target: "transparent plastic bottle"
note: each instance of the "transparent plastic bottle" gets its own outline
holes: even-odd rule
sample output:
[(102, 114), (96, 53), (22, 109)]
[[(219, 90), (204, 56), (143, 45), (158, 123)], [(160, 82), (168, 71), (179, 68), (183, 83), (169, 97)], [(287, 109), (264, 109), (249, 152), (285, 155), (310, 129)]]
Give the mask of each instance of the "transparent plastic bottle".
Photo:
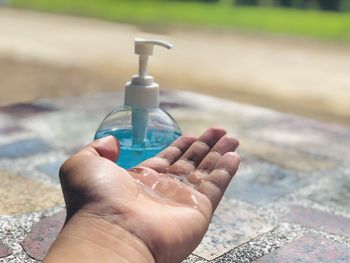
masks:
[(116, 109), (107, 116), (100, 126), (95, 136), (95, 140), (109, 135), (112, 135), (119, 140), (121, 147), (120, 157), (117, 162), (118, 165), (126, 169), (130, 168), (149, 158), (154, 156), (172, 143), (177, 138), (182, 135), (180, 129), (173, 118), (166, 112), (160, 108), (148, 110), (148, 124), (145, 132), (145, 136), (138, 136), (137, 131), (133, 130), (132, 119), (133, 112), (137, 111), (139, 109), (123, 106)]
[(153, 54), (153, 45), (159, 45), (168, 48), (172, 47), (170, 44), (162, 41), (151, 40), (135, 39), (135, 53), (140, 55), (139, 65), (139, 74), (132, 77), (132, 81), (127, 83), (125, 89), (125, 102), (123, 106), (117, 108), (113, 111), (103, 120), (96, 133), (94, 139), (98, 139), (106, 136), (111, 135), (118, 139), (120, 143), (121, 150), (117, 164), (126, 169), (133, 167), (145, 160), (157, 154), (172, 143), (177, 138), (181, 135), (181, 131), (175, 120), (165, 111), (159, 108), (159, 85), (153, 81), (153, 77), (149, 76), (146, 72), (148, 57)]

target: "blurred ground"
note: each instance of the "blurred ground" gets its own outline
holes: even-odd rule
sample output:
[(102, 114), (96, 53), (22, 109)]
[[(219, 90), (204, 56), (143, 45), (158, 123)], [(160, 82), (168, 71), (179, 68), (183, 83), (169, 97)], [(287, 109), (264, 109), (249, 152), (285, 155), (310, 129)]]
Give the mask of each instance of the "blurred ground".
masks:
[[(203, 95), (191, 92), (161, 92), (162, 105), (177, 121), (183, 132), (187, 134), (199, 134), (212, 125), (225, 127), (229, 134), (235, 134), (240, 140), (239, 153), (241, 157), (241, 165), (212, 219), (209, 229), (201, 243), (184, 263), (269, 263), (273, 262), (294, 263), (350, 263), (350, 158), (350, 128), (339, 125), (324, 124), (311, 119)], [(111, 91), (67, 98), (36, 100), (32, 102), (15, 104), (0, 108), (0, 262), (15, 263), (19, 262), (40, 263), (62, 227), (65, 217), (65, 210), (58, 175), (61, 164), (75, 151), (90, 142), (98, 125), (109, 110), (123, 101), (122, 91)]]
[[(302, 39), (247, 35), (240, 33), (203, 31), (175, 28), (164, 30), (157, 32), (157, 28), (140, 29), (134, 26), (124, 25), (90, 19), (48, 14), (4, 8), (0, 8), (0, 105), (43, 97), (61, 97), (94, 92), (100, 90), (114, 90), (123, 88), (124, 84), (137, 70), (137, 58), (133, 53), (132, 41), (135, 36), (156, 37), (171, 41), (177, 48), (169, 52), (158, 48), (155, 52), (156, 56), (151, 58), (150, 70), (164, 89), (183, 89), (201, 92), (225, 98), (309, 116), (331, 122), (336, 122), (350, 125), (350, 76), (348, 70), (350, 66), (350, 47), (344, 44), (319, 42)], [(144, 32), (152, 30), (153, 34)]]

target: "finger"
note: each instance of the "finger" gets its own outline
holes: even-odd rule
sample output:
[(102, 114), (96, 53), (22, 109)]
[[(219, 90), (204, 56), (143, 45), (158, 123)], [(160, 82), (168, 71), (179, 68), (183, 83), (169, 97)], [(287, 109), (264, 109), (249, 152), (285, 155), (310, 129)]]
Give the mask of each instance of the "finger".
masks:
[(76, 154), (90, 154), (108, 159), (114, 162), (116, 161), (119, 156), (119, 152), (120, 146), (119, 142), (115, 137), (111, 136), (107, 136), (100, 139), (94, 141), (86, 146), (79, 152)]
[(238, 140), (233, 137), (225, 136), (224, 136), (216, 143), (212, 149), (206, 156), (199, 165), (197, 169), (207, 172), (209, 174), (216, 167), (217, 163), (222, 156), (223, 155), (228, 152), (232, 152), (235, 151), (239, 144)]
[(213, 209), (213, 213), (219, 203), (226, 189), (232, 178), (235, 174), (237, 170), (239, 165), (240, 159), (238, 154), (233, 152), (228, 152), (221, 157), (218, 162), (214, 170), (203, 180), (201, 182), (197, 189), (201, 193), (208, 197), (212, 204)]
[(188, 175), (187, 180), (190, 183), (194, 185), (199, 185), (201, 181), (205, 179), (215, 168), (220, 158), (226, 153), (235, 151), (239, 144), (238, 140), (232, 137), (227, 136), (223, 136), (214, 146), (212, 149), (202, 161), (196, 169)]
[(232, 137), (227, 136), (223, 136), (214, 146), (210, 152), (206, 156), (199, 165), (196, 170), (190, 173), (187, 178), (187, 181), (194, 185), (199, 185), (202, 180), (206, 179), (216, 166), (219, 160), (224, 154), (228, 152), (233, 152), (237, 148), (239, 144), (238, 140)]
[(137, 166), (141, 166), (151, 168), (155, 170), (160, 173), (164, 173), (166, 169), (182, 156), (185, 151), (191, 146), (196, 139), (196, 137), (190, 136), (182, 136), (176, 140), (169, 146), (166, 148), (156, 156), (145, 161)]
[(226, 130), (219, 128), (211, 128), (201, 135), (186, 151), (181, 157), (181, 158), (168, 168), (167, 172), (172, 174), (181, 175), (187, 174), (194, 170), (211, 149), (217, 142), (218, 140), (226, 134)]

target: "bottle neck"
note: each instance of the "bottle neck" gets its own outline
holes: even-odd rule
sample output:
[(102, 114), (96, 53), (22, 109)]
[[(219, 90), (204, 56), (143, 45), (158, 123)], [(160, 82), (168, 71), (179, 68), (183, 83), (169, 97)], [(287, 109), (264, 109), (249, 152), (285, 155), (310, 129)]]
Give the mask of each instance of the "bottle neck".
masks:
[(128, 82), (125, 87), (125, 97), (124, 104), (125, 106), (141, 108), (148, 109), (154, 109), (159, 107), (159, 86), (157, 83), (153, 82), (153, 77), (152, 79), (152, 84), (144, 86), (144, 85), (135, 84), (132, 80), (132, 82)]

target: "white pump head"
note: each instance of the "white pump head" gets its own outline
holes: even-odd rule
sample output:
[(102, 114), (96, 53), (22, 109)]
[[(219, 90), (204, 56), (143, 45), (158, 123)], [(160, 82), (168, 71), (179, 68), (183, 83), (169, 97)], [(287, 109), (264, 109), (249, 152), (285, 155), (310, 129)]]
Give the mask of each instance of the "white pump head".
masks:
[(153, 77), (147, 74), (147, 68), (148, 60), (149, 56), (153, 55), (153, 49), (155, 45), (161, 46), (170, 49), (174, 46), (166, 42), (157, 40), (146, 40), (139, 38), (135, 38), (135, 54), (139, 54), (139, 71), (138, 75), (133, 75), (131, 82), (126, 83), (125, 92), (125, 105), (128, 106), (142, 108), (149, 108), (147, 109), (157, 108), (159, 105), (159, 85), (153, 81)]

